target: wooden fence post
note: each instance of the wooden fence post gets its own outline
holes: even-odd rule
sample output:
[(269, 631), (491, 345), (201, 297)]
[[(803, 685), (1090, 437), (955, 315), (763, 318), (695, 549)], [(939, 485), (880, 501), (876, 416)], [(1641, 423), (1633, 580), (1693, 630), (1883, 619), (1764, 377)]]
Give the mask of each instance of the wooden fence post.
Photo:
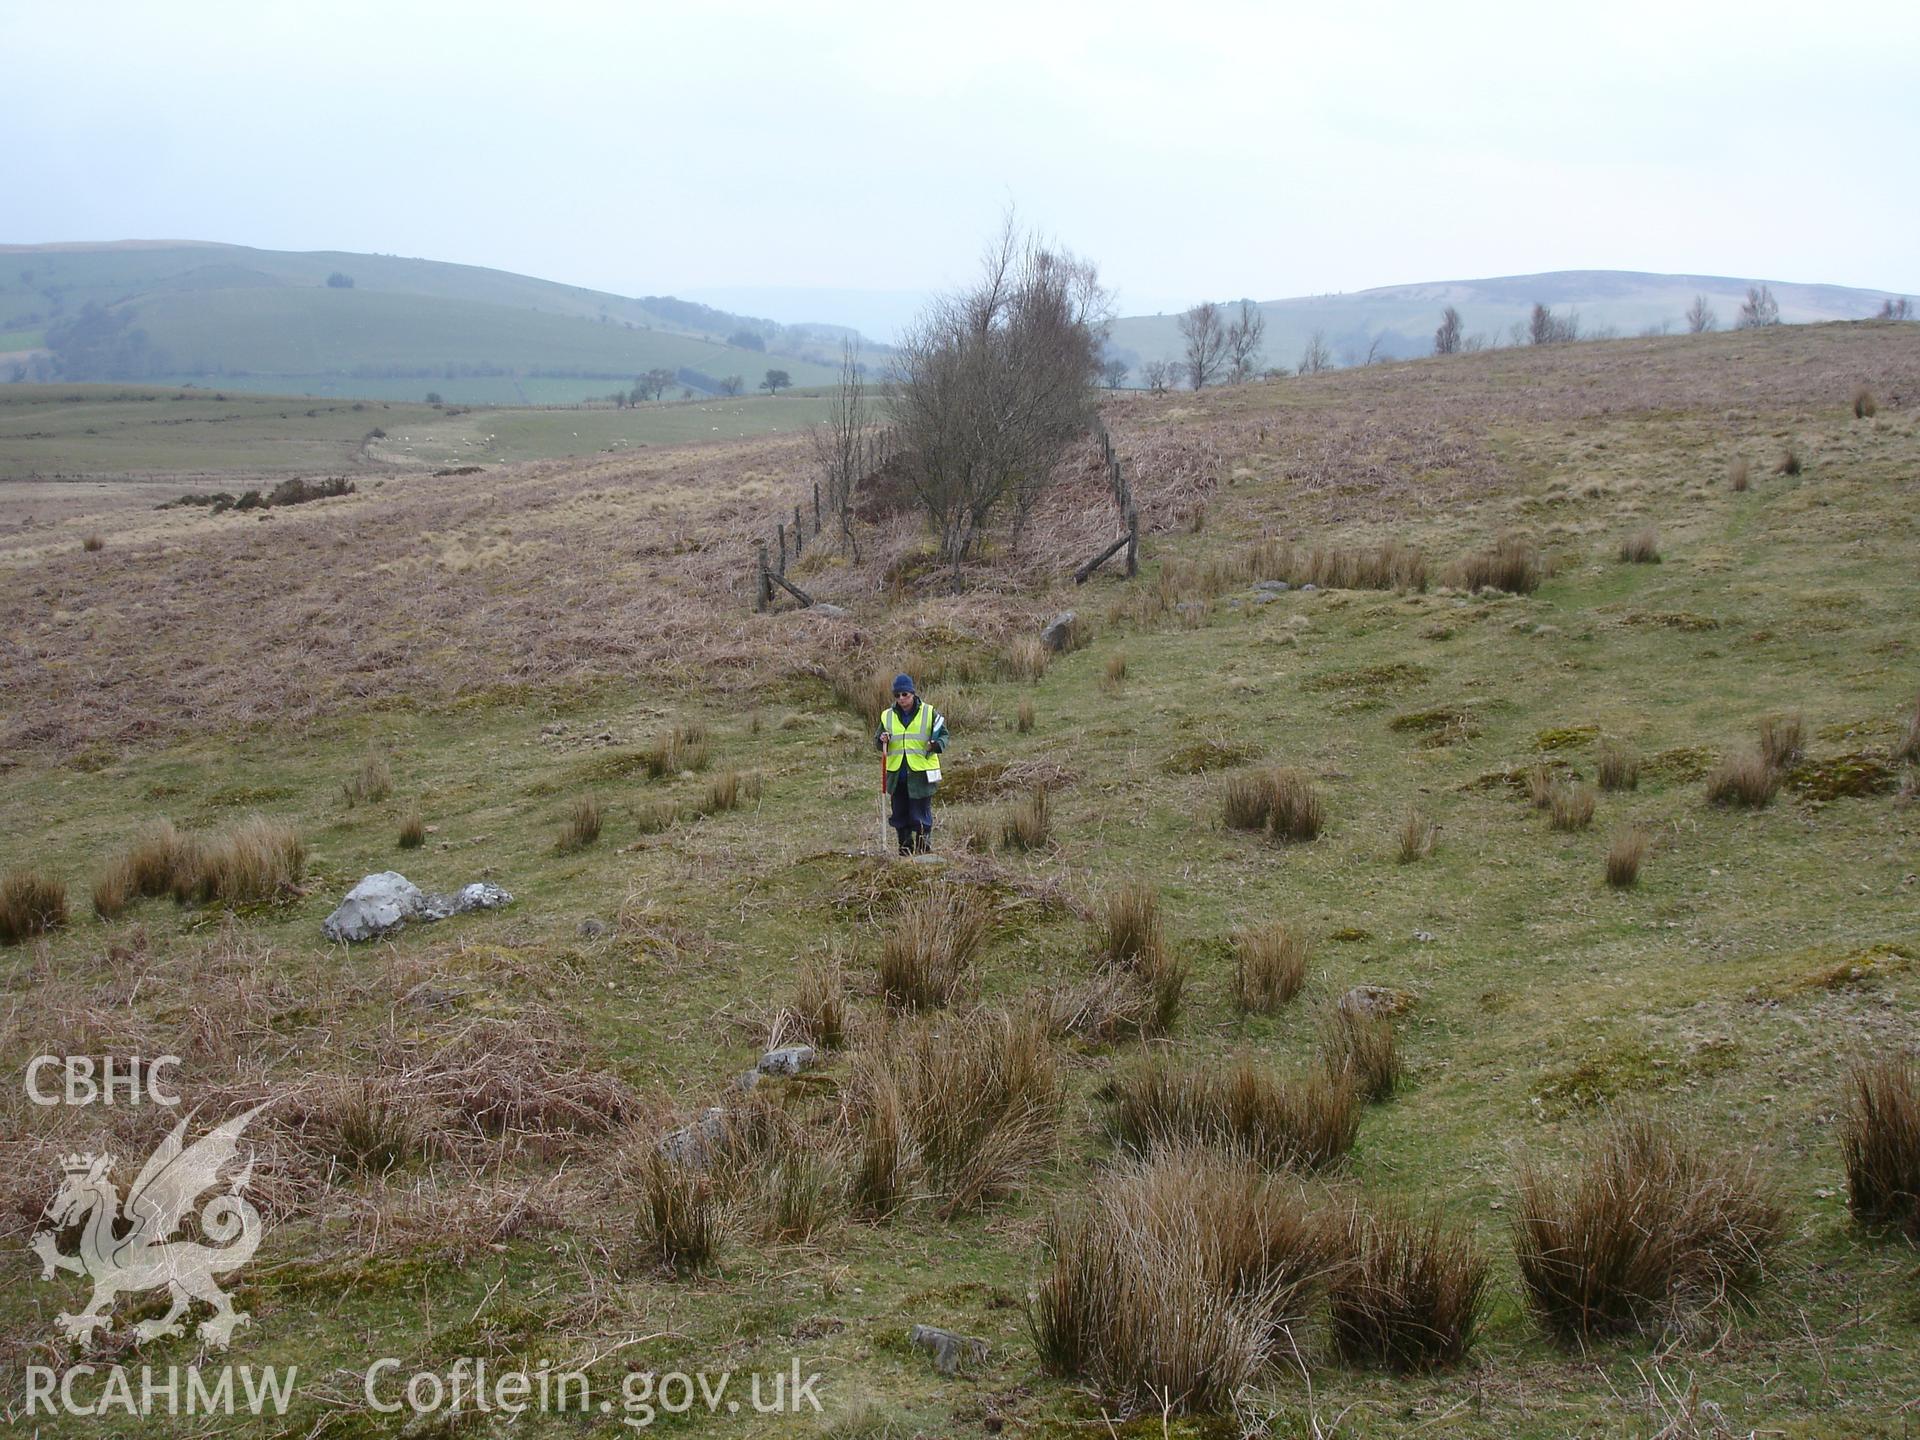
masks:
[(766, 542), (762, 539), (757, 541), (756, 596), (755, 612), (762, 612), (766, 610), (771, 601), (772, 586), (769, 577), (768, 559)]
[(816, 538), (820, 532), (821, 528), (821, 498), (819, 481), (813, 483), (813, 507)]
[(796, 504), (794, 508), (794, 553), (797, 558), (801, 552), (804, 533), (801, 505)]
[(1125, 572), (1128, 578), (1134, 578), (1137, 574), (1138, 532), (1138, 518), (1137, 509), (1130, 508), (1128, 512), (1128, 538), (1126, 550)]
[(786, 568), (787, 551), (786, 528), (784, 522), (780, 522), (777, 526), (778, 540), (778, 567), (775, 573), (784, 576)]

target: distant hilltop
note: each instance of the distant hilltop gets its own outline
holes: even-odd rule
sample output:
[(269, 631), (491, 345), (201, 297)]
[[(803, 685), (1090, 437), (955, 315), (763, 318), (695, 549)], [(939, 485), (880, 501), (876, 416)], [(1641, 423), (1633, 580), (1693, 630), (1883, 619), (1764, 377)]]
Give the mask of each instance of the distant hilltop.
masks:
[[(1702, 296), (1720, 328), (1732, 328), (1750, 286), (1768, 286), (1785, 324), (1869, 319), (1900, 292), (1722, 276), (1602, 270), (1571, 270), (1479, 279), (1419, 282), (1353, 292), (1255, 302), (1266, 320), (1264, 367), (1293, 370), (1316, 337), (1332, 366), (1363, 364), (1367, 359), (1410, 358), (1432, 353), (1434, 332), (1449, 304), (1460, 312), (1463, 342), (1486, 347), (1520, 342), (1534, 305), (1543, 303), (1586, 338), (1686, 331), (1686, 311)], [(1114, 323), (1108, 353), (1131, 367), (1128, 384), (1139, 384), (1141, 367), (1156, 359), (1177, 360), (1183, 351), (1175, 314), (1125, 316)]]

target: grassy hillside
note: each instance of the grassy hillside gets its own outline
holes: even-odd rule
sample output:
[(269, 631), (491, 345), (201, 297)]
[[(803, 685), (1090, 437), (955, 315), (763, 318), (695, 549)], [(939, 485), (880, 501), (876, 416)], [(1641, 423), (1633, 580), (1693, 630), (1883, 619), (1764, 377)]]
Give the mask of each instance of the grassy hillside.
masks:
[[(396, 399), (395, 384), (411, 399), (434, 389), (456, 404), (532, 398), (501, 387), (539, 372), (561, 372), (541, 383), (565, 385), (566, 401), (597, 396), (649, 369), (686, 367), (718, 379), (737, 373), (754, 385), (769, 366), (787, 369), (799, 385), (831, 379), (836, 340), (831, 327), (785, 327), (659, 297), (633, 299), (472, 266), (344, 252), (275, 252), (234, 246), (155, 243), (120, 247), (0, 247), (0, 349), (21, 364), (94, 305), (120, 330), (110, 346), (60, 349), (55, 378), (180, 380), (212, 377), (241, 389)], [(764, 335), (772, 354), (724, 343), (740, 328)], [(118, 342), (137, 330), (144, 338), (136, 348)], [(328, 285), (335, 274), (351, 278), (351, 289)]]
[[(1297, 297), (1259, 303), (1267, 322), (1265, 364), (1287, 370), (1295, 368), (1311, 334), (1321, 332), (1338, 365), (1360, 364), (1377, 340), (1381, 358), (1428, 356), (1444, 307), (1454, 305), (1463, 317), (1463, 339), (1478, 336), (1495, 345), (1512, 345), (1512, 326), (1526, 323), (1534, 304), (1543, 303), (1562, 315), (1576, 311), (1586, 335), (1608, 328), (1618, 336), (1646, 332), (1685, 333), (1685, 315), (1696, 295), (1706, 295), (1722, 329), (1732, 328), (1749, 285), (1762, 282), (1723, 276), (1673, 275), (1618, 271), (1564, 271), (1533, 275), (1384, 287), (1346, 294)], [(1786, 283), (1769, 281), (1785, 324), (1862, 319), (1874, 316), (1889, 293), (1827, 285)], [(1139, 365), (1157, 358), (1177, 359), (1184, 353), (1175, 315), (1122, 317), (1114, 326), (1109, 349), (1135, 364), (1130, 384), (1140, 385)]]
[[(1141, 578), (1060, 579), (1110, 522), (1081, 456), (1017, 553), (992, 556), (960, 598), (924, 588), (925, 542), (908, 518), (864, 530), (860, 559), (815, 547), (789, 573), (852, 614), (751, 613), (749, 542), (805, 492), (808, 456), (792, 438), (414, 476), (254, 519), (82, 510), (37, 531), (0, 533), (0, 685), (30, 699), (0, 734), (0, 873), (32, 864), (69, 885), (71, 925), (0, 953), (4, 1055), (180, 1053), (179, 1089), (210, 1118), (267, 1096), (252, 1194), (271, 1219), (260, 1255), (236, 1275), (235, 1362), (301, 1367), (295, 1411), (233, 1433), (389, 1434), (360, 1381), (375, 1356), (444, 1373), (457, 1357), (587, 1368), (601, 1397), (636, 1370), (820, 1371), (824, 1419), (692, 1414), (686, 1434), (1195, 1435), (1900, 1435), (1920, 1372), (1911, 1244), (1849, 1217), (1835, 1122), (1849, 1059), (1914, 1049), (1920, 824), (1914, 767), (1896, 757), (1920, 693), (1911, 620), (1920, 602), (1920, 326), (1857, 325), (1499, 352), (1109, 406), (1147, 532)], [(1026, 1323), (1052, 1215), (1072, 1216), (1118, 1163), (1113, 1094), (1153, 1055), (1298, 1079), (1316, 1073), (1336, 1000), (1357, 984), (1395, 993), (1403, 1084), (1362, 1113), (1350, 1155), (1302, 1183), (1300, 1205), (1398, 1204), (1437, 1215), (1490, 1262), (1485, 1324), (1461, 1368), (1408, 1377), (1340, 1358), (1316, 1297), (1228, 1416), (1175, 1417), (1042, 1368)], [(1645, 1109), (1757, 1168), (1782, 1209), (1781, 1238), (1740, 1299), (1681, 1293), (1645, 1333), (1562, 1346), (1528, 1309), (1512, 1242), (1516, 1164), (1571, 1165), (1610, 1106)], [(908, 1074), (902, 1046), (920, 1023), (953, 1048), (992, 1011), (1058, 1016), (1100, 976), (1095, 917), (1128, 881), (1151, 888), (1185, 989), (1160, 1038), (1052, 1036), (1035, 1071), (1058, 1079), (1058, 1105), (1005, 1145), (981, 1204), (958, 1204), (923, 1128), (911, 1193), (880, 1220), (850, 1201), (877, 1134), (876, 1076)], [(111, 923), (86, 914), (89, 887), (153, 820), (218, 836), (254, 813), (296, 829), (308, 848), (300, 884), (239, 905), (140, 900)], [(934, 868), (881, 856), (863, 682), (912, 670), (954, 732)], [(652, 1246), (656, 1143), (711, 1105), (729, 1106), (756, 1159), (723, 1196), (714, 1262), (675, 1272)], [(20, 1246), (70, 1150), (113, 1148), (125, 1182), (174, 1115), (31, 1109), (16, 1084), (3, 1105), (5, 1243)], [(951, 1005), (924, 1021), (888, 1013), (879, 966), (911, 900), (941, 882), (985, 910), (985, 934)], [(393, 867), (435, 891), (490, 878), (516, 901), (351, 950), (322, 944), (318, 923), (360, 875)], [(794, 1035), (803, 972), (844, 974), (848, 1035), (817, 1074), (730, 1090), (771, 1039)], [(0, 1301), (0, 1367), (69, 1362), (54, 1317), (85, 1299), (76, 1276), (43, 1283), (25, 1255)], [(1226, 788), (1282, 765), (1303, 771), (1325, 806), (1319, 837), (1290, 844), (1223, 824)], [(1305, 938), (1305, 988), (1268, 1013), (1235, 1003), (1235, 932), (1271, 921)], [(1769, 805), (1710, 804), (1705, 775), (1785, 713), (1805, 726)], [(1424, 586), (1256, 588), (1387, 542), (1420, 552)], [(1546, 576), (1529, 594), (1464, 588), (1450, 570), (1503, 536), (1535, 550)], [(1528, 781), (1595, 787), (1611, 747), (1639, 759), (1637, 786), (1598, 792), (1588, 824), (1556, 830)], [(187, 1364), (193, 1338), (128, 1338), (158, 1305), (129, 1297), (108, 1346), (122, 1364)], [(905, 1338), (921, 1322), (985, 1339), (984, 1360), (946, 1379)], [(1023, 645), (1063, 605), (1080, 612), (1084, 645), (1036, 665)], [(1001, 838), (1036, 786), (1049, 792), (1051, 832), (1025, 850)], [(1637, 885), (1610, 887), (1603, 860), (1623, 831), (1646, 837)], [(512, 1434), (598, 1434), (592, 1416), (525, 1414)], [(585, 796), (604, 819), (590, 844), (560, 843)], [(1401, 859), (1407, 816), (1434, 826), (1431, 852)], [(1651, 528), (1657, 560), (1624, 561), (1622, 542)], [(1141, 1297), (1166, 1334), (1179, 1293)], [(680, 726), (679, 764), (649, 755)]]

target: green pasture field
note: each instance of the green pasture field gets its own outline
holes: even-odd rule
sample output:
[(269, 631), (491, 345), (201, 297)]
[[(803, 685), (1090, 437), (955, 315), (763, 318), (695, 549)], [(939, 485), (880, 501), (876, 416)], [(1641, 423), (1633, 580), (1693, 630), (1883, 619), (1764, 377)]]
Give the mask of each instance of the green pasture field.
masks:
[[(124, 386), (0, 386), (0, 480), (77, 475), (142, 477), (177, 473), (335, 471), (373, 474), (386, 465), (486, 464), (776, 434), (803, 429), (827, 418), (824, 393), (689, 402), (665, 401), (627, 409), (474, 408), (455, 414), (423, 404), (253, 395), (242, 391)], [(387, 431), (385, 438), (367, 438), (375, 427)]]

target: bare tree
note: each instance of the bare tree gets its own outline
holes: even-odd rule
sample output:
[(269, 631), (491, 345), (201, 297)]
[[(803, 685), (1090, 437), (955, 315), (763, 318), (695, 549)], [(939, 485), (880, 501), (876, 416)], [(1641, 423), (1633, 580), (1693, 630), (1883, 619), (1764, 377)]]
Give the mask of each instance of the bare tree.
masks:
[(1526, 342), (1535, 345), (1546, 345), (1572, 342), (1579, 338), (1580, 324), (1578, 311), (1570, 311), (1565, 317), (1557, 316), (1544, 304), (1536, 302), (1532, 309), (1525, 331)]
[(1178, 328), (1185, 342), (1185, 371), (1190, 388), (1198, 391), (1217, 378), (1225, 360), (1227, 341), (1219, 307), (1214, 302), (1200, 302), (1179, 317)]
[(1309, 336), (1298, 365), (1297, 373), (1301, 375), (1319, 374), (1329, 369), (1332, 363), (1332, 355), (1323, 329), (1316, 329)]
[(1377, 363), (1383, 363), (1390, 357), (1382, 353), (1386, 332), (1382, 331), (1371, 338), (1363, 361), (1363, 365), (1370, 367)]
[(1103, 369), (1103, 377), (1109, 389), (1119, 389), (1132, 369), (1128, 363), (1117, 358), (1106, 360)]
[(1242, 299), (1236, 318), (1228, 325), (1225, 334), (1225, 346), (1228, 358), (1230, 379), (1233, 384), (1242, 384), (1252, 379), (1260, 364), (1265, 332), (1265, 316), (1250, 300)]
[(743, 377), (738, 374), (721, 378), (720, 385), (722, 393), (727, 396), (737, 396), (741, 393), (744, 382)]
[(822, 471), (827, 508), (835, 518), (841, 536), (856, 560), (860, 556), (853, 521), (853, 506), (859, 482), (877, 467), (881, 442), (867, 404), (862, 370), (857, 361), (854, 341), (845, 340), (837, 387), (830, 398), (827, 421), (810, 429), (815, 458)]
[(1779, 323), (1779, 309), (1768, 285), (1748, 286), (1747, 297), (1740, 309), (1736, 324), (1737, 329), (1765, 328)]
[(1911, 303), (1907, 297), (1891, 297), (1884, 300), (1876, 318), (1887, 320), (1904, 321), (1910, 318), (1912, 313)]
[(1442, 319), (1435, 332), (1434, 341), (1434, 355), (1449, 355), (1457, 353), (1461, 347), (1462, 333), (1462, 319), (1457, 309), (1450, 305), (1444, 308)]
[(1685, 313), (1685, 320), (1689, 334), (1700, 334), (1716, 330), (1718, 325), (1718, 315), (1704, 294), (1697, 294)]
[(1150, 392), (1157, 394), (1165, 393), (1169, 387), (1178, 377), (1178, 368), (1173, 361), (1163, 358), (1159, 358), (1148, 362), (1142, 367), (1142, 377)]
[(1018, 234), (1010, 216), (972, 288), (938, 299), (907, 332), (896, 349), (888, 404), (908, 467), (908, 487), (937, 534), (942, 559), (951, 566), (957, 589), (962, 565), (1002, 506), (1013, 505), (1015, 544), (1034, 502), (1043, 491), (1064, 448), (1085, 429), (1095, 410), (1100, 348), (1108, 326), (1110, 298), (1092, 264)]

